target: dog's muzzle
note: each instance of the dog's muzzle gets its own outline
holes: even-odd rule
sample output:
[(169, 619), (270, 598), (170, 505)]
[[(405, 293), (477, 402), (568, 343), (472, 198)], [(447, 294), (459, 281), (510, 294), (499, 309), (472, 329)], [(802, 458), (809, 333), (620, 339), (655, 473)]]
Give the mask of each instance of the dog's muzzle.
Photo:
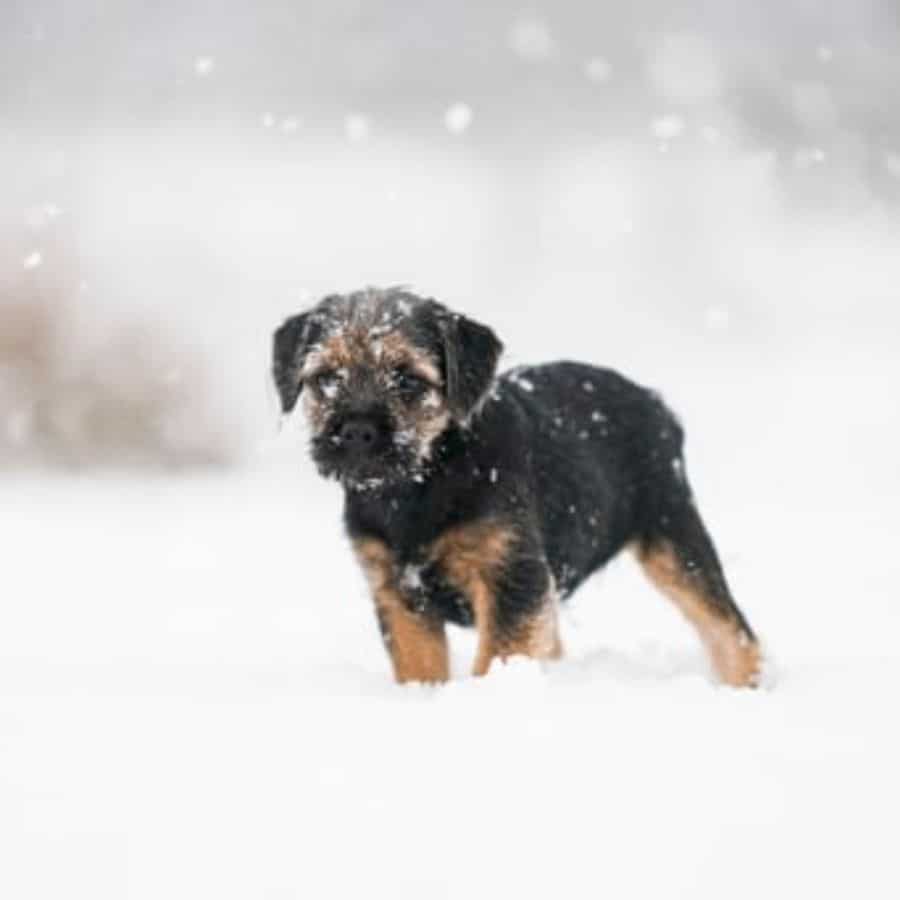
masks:
[(344, 421), (336, 431), (334, 444), (341, 449), (345, 458), (349, 462), (361, 462), (374, 459), (384, 452), (386, 442), (384, 432), (376, 421), (365, 418), (354, 417)]
[(405, 463), (404, 453), (396, 444), (394, 427), (386, 410), (357, 410), (339, 413), (313, 442), (313, 454), (322, 474), (352, 483), (371, 483), (394, 477), (402, 473)]

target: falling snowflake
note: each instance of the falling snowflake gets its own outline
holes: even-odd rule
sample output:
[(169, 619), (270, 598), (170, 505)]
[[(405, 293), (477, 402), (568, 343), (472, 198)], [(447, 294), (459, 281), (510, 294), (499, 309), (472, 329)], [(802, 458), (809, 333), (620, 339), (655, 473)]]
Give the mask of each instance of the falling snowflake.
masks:
[(200, 77), (207, 77), (215, 70), (215, 60), (209, 56), (202, 56), (195, 59), (194, 64), (194, 70), (196, 75)]
[(55, 204), (50, 202), (29, 208), (25, 211), (24, 218), (26, 226), (34, 230), (38, 230), (46, 227), (62, 214), (62, 210)]
[(473, 119), (473, 112), (470, 106), (464, 103), (460, 102), (454, 104), (447, 109), (444, 116), (444, 122), (445, 126), (450, 133), (458, 135), (467, 131), (471, 124)]
[(886, 168), (889, 174), (896, 178), (900, 178), (900, 153), (894, 153), (893, 152), (886, 154), (885, 163)]
[(34, 251), (23, 260), (23, 265), (26, 270), (32, 270), (41, 266), (43, 262), (42, 254), (38, 251)]
[(608, 82), (612, 74), (612, 65), (604, 58), (599, 56), (595, 56), (586, 61), (584, 65), (584, 73), (589, 80), (595, 83), (603, 83)]
[(521, 371), (513, 370), (506, 375), (508, 381), (523, 390), (529, 393), (533, 393), (535, 389), (534, 383), (524, 376)]
[(654, 120), (651, 127), (654, 136), (661, 140), (665, 141), (674, 139), (680, 136), (685, 130), (685, 121), (678, 115), (670, 114), (658, 118)]
[(824, 163), (826, 159), (826, 155), (824, 150), (817, 147), (811, 148), (802, 148), (796, 151), (794, 155), (794, 165), (801, 169), (807, 169)]
[(520, 19), (513, 24), (508, 36), (508, 43), (513, 52), (524, 61), (534, 63), (546, 61), (556, 54), (556, 43), (545, 22), (536, 18), (527, 17)]
[(715, 305), (707, 308), (705, 312), (705, 323), (707, 328), (712, 331), (723, 331), (727, 329), (730, 322), (730, 313), (727, 307), (723, 305)]
[(346, 138), (353, 143), (361, 143), (369, 138), (371, 130), (369, 119), (365, 116), (357, 113), (352, 113), (347, 115), (344, 121), (344, 130)]

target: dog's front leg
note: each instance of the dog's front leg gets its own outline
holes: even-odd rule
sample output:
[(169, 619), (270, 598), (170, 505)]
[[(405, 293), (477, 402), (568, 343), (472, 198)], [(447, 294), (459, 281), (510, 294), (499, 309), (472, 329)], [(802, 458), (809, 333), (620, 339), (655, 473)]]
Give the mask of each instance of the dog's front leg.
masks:
[(413, 601), (400, 585), (396, 563), (389, 548), (381, 542), (373, 539), (356, 541), (356, 551), (370, 584), (372, 590), (378, 622), (385, 646), (391, 658), (395, 677), (398, 683), (418, 682), (433, 683), (446, 681), (449, 677), (449, 655), (444, 623), (426, 612), (418, 611)]

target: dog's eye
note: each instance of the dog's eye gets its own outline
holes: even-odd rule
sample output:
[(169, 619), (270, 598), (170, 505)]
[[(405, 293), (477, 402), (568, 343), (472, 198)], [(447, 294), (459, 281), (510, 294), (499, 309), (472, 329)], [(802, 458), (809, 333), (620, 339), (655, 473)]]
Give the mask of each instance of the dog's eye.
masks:
[(341, 380), (337, 373), (325, 371), (327, 372), (321, 372), (314, 376), (313, 381), (316, 388), (321, 394), (327, 398), (333, 398), (337, 393), (340, 387)]
[(393, 372), (392, 382), (395, 388), (405, 397), (412, 399), (416, 398), (422, 394), (426, 390), (428, 386), (425, 381), (413, 373), (407, 370), (402, 369)]

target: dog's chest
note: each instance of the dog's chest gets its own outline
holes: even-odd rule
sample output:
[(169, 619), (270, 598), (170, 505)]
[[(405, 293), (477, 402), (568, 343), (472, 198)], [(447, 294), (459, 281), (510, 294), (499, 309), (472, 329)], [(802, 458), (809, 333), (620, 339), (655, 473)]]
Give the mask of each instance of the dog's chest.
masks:
[(415, 611), (463, 626), (473, 625), (474, 619), (471, 603), (468, 598), (459, 590), (448, 579), (440, 562), (424, 560), (408, 562), (399, 565), (399, 579), (403, 595), (410, 607)]

